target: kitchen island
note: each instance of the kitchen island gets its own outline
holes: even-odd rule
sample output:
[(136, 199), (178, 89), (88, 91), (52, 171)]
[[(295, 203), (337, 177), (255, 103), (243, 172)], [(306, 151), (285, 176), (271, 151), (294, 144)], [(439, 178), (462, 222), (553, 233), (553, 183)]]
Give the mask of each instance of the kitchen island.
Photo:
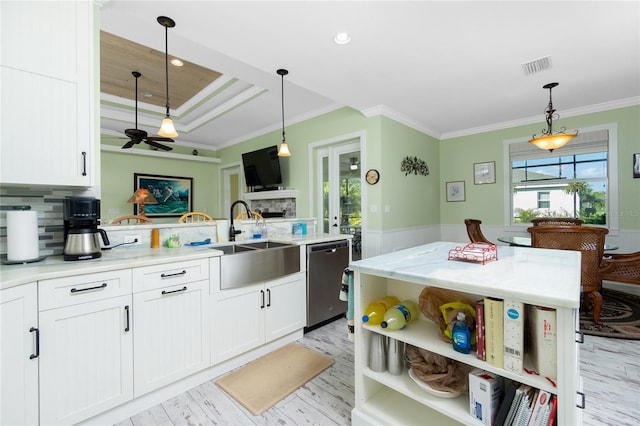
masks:
[[(463, 247), (465, 243), (437, 242), (351, 263), (355, 275), (354, 317), (355, 321), (355, 407), (352, 413), (352, 424), (422, 424), (426, 419), (435, 424), (463, 424), (478, 425), (483, 424), (470, 415), (468, 393), (455, 398), (444, 398), (428, 393), (410, 378), (406, 369), (399, 375), (375, 371), (367, 366), (371, 335), (380, 334), (492, 373), (504, 378), (551, 392), (558, 397), (558, 424), (580, 424), (582, 411), (576, 408), (576, 398), (581, 392), (576, 336), (580, 289), (580, 256), (578, 252), (541, 249), (534, 250), (514, 247), (498, 247), (498, 259), (481, 263), (448, 259), (450, 250)], [(525, 304), (555, 309), (557, 320), (557, 387), (543, 377), (527, 373), (519, 374), (497, 367), (477, 358), (476, 353), (464, 354), (453, 350), (451, 344), (441, 341), (436, 324), (421, 314), (418, 321), (399, 331), (388, 331), (377, 326), (366, 325), (361, 319), (367, 304), (384, 296), (393, 295), (402, 300), (410, 299), (417, 303), (421, 292), (427, 287), (446, 288), (463, 294), (471, 300), (480, 300), (485, 297), (516, 300)], [(525, 352), (525, 366), (531, 368)]]

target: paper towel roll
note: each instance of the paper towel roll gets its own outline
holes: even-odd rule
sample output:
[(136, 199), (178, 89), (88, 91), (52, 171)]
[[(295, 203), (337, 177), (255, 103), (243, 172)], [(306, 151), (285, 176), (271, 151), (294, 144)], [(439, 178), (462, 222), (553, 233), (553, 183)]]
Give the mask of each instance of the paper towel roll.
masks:
[(37, 259), (39, 256), (38, 224), (36, 211), (7, 211), (7, 261), (24, 261)]
[(230, 221), (228, 220), (216, 220), (216, 225), (217, 241), (220, 242), (228, 242), (229, 240), (229, 235)]

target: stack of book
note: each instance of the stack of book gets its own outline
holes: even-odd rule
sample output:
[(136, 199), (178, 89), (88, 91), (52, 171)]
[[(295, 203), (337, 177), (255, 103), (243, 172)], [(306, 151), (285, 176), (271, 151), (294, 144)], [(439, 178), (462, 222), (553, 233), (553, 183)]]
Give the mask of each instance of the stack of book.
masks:
[(540, 375), (555, 380), (557, 376), (556, 355), (557, 351), (556, 326), (556, 310), (537, 306), (525, 305), (521, 302), (508, 299), (498, 299), (488, 297), (476, 302), (476, 335), (477, 341), (476, 350), (477, 358), (485, 361), (492, 366), (522, 375), (525, 361)]
[(552, 426), (556, 423), (557, 403), (557, 396), (546, 391), (534, 388), (528, 385), (511, 382), (506, 389), (505, 396), (499, 407), (493, 426)]

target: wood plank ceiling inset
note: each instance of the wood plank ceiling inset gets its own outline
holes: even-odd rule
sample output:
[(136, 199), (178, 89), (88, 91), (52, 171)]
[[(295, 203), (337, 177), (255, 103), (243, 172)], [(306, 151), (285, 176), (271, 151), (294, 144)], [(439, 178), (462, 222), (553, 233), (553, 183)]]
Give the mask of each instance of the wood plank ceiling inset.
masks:
[[(128, 99), (135, 100), (135, 78), (131, 75), (132, 71), (138, 71), (142, 74), (138, 82), (138, 101), (162, 107), (166, 106), (165, 57), (165, 52), (161, 52), (106, 32), (100, 31), (100, 92)], [(219, 77), (221, 73), (183, 60), (184, 65), (180, 68), (169, 64), (169, 92), (170, 108), (174, 110), (180, 107)], [(144, 97), (141, 93), (150, 93), (152, 97)], [(169, 61), (173, 58), (169, 47)]]

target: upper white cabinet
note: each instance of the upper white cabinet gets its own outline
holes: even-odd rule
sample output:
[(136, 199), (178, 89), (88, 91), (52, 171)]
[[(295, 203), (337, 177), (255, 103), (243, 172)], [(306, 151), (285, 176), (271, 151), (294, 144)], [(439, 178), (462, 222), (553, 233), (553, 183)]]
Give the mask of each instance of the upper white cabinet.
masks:
[(0, 5), (0, 16), (2, 31), (0, 55), (0, 88), (2, 92), (0, 123), (0, 181), (4, 184), (35, 184), (88, 187), (95, 185), (98, 151), (95, 147), (96, 139), (96, 111), (94, 94), (95, 68), (94, 5), (88, 1), (48, 2), (2, 1)]
[(0, 291), (0, 322), (2, 341), (0, 348), (0, 374), (2, 378), (0, 382), (0, 425), (29, 425), (38, 424), (38, 337), (37, 286), (36, 282)]

